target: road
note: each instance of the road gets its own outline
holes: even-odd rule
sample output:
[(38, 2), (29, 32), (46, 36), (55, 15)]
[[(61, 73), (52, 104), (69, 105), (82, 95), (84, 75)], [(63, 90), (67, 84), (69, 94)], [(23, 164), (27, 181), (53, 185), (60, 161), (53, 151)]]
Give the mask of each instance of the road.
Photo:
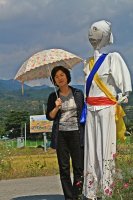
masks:
[(0, 200), (64, 200), (64, 199), (61, 186), (60, 184), (59, 175), (55, 176), (51, 176), (39, 177), (25, 178), (19, 179), (5, 180), (1, 180), (0, 183)]

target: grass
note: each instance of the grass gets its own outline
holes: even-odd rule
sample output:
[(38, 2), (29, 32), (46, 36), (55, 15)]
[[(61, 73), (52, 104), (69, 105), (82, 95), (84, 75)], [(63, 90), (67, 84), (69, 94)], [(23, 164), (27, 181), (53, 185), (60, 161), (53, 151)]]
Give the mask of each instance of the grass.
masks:
[[(50, 149), (50, 147), (45, 153), (43, 148), (28, 147), (22, 148), (17, 148), (12, 145), (8, 145), (2, 142), (0, 142), (0, 180), (5, 179), (22, 178), (27, 177), (40, 176), (55, 175), (59, 173), (58, 165), (55, 150)], [(128, 200), (132, 200), (133, 196), (133, 136), (131, 137), (130, 135), (130, 139), (128, 136), (126, 141), (123, 145), (119, 141), (117, 145), (116, 166), (116, 173), (114, 179), (114, 191), (112, 197), (107, 197), (104, 199), (109, 200), (122, 200), (126, 199)]]

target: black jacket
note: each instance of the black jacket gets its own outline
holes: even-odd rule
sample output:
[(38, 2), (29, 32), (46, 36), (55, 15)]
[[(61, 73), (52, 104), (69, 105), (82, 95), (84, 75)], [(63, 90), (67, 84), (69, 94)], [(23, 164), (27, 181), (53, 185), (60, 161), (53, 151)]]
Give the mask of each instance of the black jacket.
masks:
[[(52, 134), (51, 137), (51, 147), (55, 149), (57, 144), (57, 140), (59, 128), (59, 120), (61, 115), (61, 111), (59, 110), (55, 118), (54, 119), (50, 118), (49, 113), (53, 110), (55, 106), (55, 102), (57, 98), (55, 92), (54, 92), (50, 94), (48, 100), (47, 104), (47, 108), (46, 115), (47, 119), (52, 121), (53, 120)], [(82, 124), (80, 124), (80, 118), (82, 110), (84, 103), (84, 95), (82, 91), (76, 88), (74, 88), (70, 86), (69, 86), (72, 90), (72, 91), (77, 108), (77, 112), (78, 122), (80, 137), (80, 143), (82, 147), (84, 144), (84, 125)], [(59, 89), (57, 92), (57, 93), (59, 97)]]

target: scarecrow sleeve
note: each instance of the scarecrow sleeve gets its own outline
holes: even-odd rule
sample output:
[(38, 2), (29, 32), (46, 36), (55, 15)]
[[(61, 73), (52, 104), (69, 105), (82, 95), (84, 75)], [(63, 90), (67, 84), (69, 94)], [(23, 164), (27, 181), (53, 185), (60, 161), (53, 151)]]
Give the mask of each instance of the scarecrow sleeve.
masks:
[(127, 93), (131, 91), (132, 91), (131, 79), (129, 71), (127, 66), (125, 62), (119, 53), (115, 52), (111, 54), (111, 73), (114, 79), (116, 85), (121, 91), (123, 95), (129, 94)]

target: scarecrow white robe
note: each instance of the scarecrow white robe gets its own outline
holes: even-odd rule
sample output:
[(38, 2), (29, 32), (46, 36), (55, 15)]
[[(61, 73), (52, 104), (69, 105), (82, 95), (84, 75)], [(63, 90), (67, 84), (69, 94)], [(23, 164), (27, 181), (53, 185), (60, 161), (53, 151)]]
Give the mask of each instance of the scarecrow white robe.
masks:
[[(115, 171), (115, 164), (114, 159), (116, 152), (116, 134), (115, 111), (115, 105), (107, 106), (95, 106), (87, 105), (87, 117), (85, 129), (85, 140), (84, 175), (84, 196), (92, 199), (98, 196), (99, 194), (98, 188), (102, 188), (104, 194), (111, 196), (112, 192), (113, 179), (113, 175)], [(117, 88), (119, 88), (123, 95), (132, 90), (130, 74), (126, 65), (119, 53), (114, 52), (108, 54), (97, 72), (100, 78), (106, 85), (112, 94), (116, 97), (117, 95)], [(89, 94), (90, 97), (105, 97), (106, 95), (100, 89), (93, 80), (92, 83)], [(87, 60), (84, 66), (85, 78), (87, 78), (90, 72), (89, 67), (88, 61)], [(98, 51), (95, 55), (94, 60), (96, 61), (100, 55)]]

